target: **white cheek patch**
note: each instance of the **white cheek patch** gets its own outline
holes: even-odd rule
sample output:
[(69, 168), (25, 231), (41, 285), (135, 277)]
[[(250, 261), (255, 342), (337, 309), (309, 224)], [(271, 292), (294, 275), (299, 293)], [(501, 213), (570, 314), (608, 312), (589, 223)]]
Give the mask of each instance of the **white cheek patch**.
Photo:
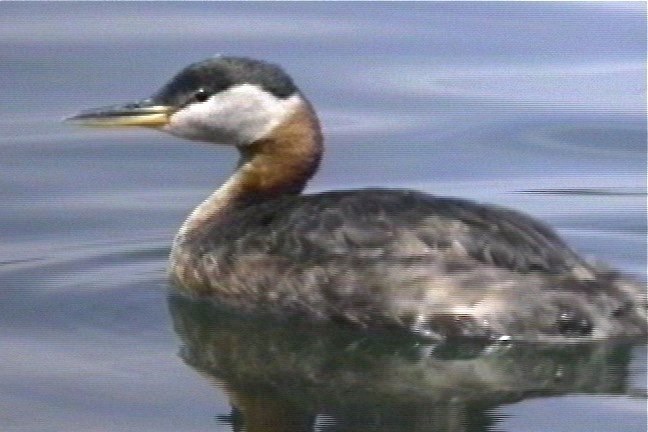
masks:
[(249, 84), (242, 84), (213, 95), (205, 102), (191, 104), (173, 114), (163, 129), (167, 132), (181, 137), (190, 139), (236, 145), (246, 145), (265, 137), (277, 126), (296, 111), (303, 102), (298, 93), (286, 99), (279, 98), (255, 85)]

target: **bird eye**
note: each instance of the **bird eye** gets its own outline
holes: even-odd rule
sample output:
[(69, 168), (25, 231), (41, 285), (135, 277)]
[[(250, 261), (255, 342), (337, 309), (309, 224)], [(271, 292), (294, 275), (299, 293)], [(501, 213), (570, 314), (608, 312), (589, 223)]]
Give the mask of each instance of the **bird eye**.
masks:
[(202, 88), (201, 87), (194, 95), (194, 99), (199, 102), (203, 102), (207, 100), (211, 95), (206, 89)]

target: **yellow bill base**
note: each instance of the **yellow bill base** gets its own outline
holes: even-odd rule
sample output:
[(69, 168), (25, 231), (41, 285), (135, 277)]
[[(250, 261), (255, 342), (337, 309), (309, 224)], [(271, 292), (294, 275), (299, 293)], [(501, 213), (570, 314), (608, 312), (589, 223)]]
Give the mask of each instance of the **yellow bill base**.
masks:
[(87, 111), (67, 119), (66, 121), (83, 126), (100, 127), (143, 126), (148, 127), (158, 127), (167, 124), (169, 117), (173, 111), (172, 107), (162, 106), (149, 106), (140, 108), (130, 108), (118, 107), (111, 109)]
[(130, 116), (106, 117), (71, 119), (67, 120), (69, 121), (83, 126), (102, 127), (136, 126), (147, 126), (152, 127), (165, 125), (168, 121), (168, 114), (144, 114), (146, 115)]

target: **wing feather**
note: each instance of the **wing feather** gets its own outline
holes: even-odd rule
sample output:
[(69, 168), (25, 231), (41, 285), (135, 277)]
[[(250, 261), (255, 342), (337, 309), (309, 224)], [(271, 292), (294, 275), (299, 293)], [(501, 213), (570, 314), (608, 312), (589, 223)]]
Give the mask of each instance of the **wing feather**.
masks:
[[(399, 190), (365, 189), (365, 190), (330, 192), (319, 194), (288, 197), (251, 206), (239, 213), (235, 223), (207, 237), (221, 244), (235, 244), (238, 249), (232, 253), (261, 252), (302, 261), (315, 261), (346, 256), (350, 259), (377, 258), (386, 260), (429, 255), (452, 260), (467, 258), (492, 266), (522, 273), (537, 271), (557, 274), (571, 271), (575, 266), (585, 266), (573, 251), (549, 228), (531, 217), (515, 211), (461, 199), (437, 197), (413, 191)], [(224, 237), (230, 241), (219, 242)]]

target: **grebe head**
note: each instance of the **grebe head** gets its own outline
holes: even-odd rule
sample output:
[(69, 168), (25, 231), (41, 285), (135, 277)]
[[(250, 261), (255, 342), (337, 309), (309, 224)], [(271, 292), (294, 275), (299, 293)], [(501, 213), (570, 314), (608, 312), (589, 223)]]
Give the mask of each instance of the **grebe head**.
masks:
[(234, 145), (243, 147), (263, 138), (306, 103), (288, 75), (278, 66), (262, 61), (239, 57), (216, 57), (192, 64), (181, 71), (150, 98), (134, 103), (85, 111), (69, 119), (80, 124), (92, 126), (143, 126), (155, 128), (187, 139)]

